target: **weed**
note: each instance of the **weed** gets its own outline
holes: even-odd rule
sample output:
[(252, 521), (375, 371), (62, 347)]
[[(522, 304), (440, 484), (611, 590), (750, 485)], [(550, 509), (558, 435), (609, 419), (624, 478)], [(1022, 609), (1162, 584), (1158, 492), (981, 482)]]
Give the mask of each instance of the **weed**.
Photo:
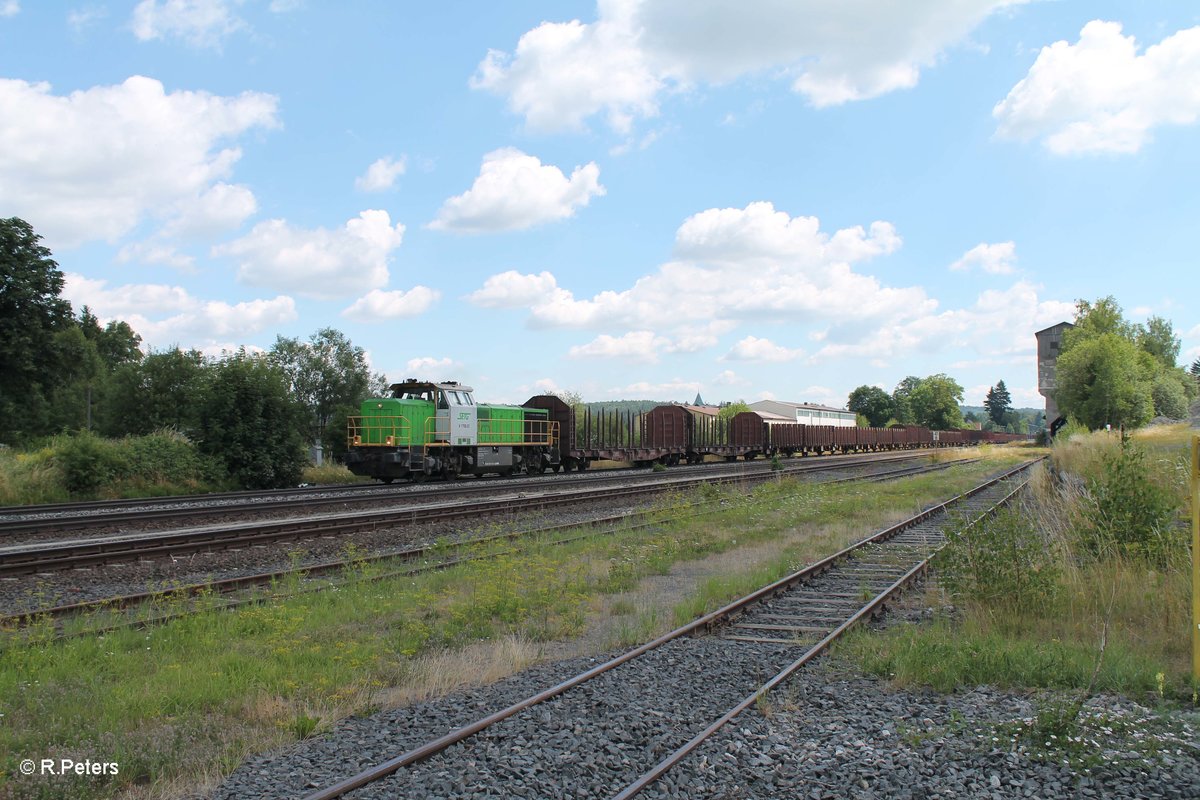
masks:
[(1054, 551), (1032, 520), (1018, 509), (1006, 508), (981, 523), (971, 526), (956, 526), (947, 533), (947, 543), (934, 560), (943, 586), (955, 597), (1010, 610), (1028, 610), (1053, 603), (1059, 591), (1059, 572)]
[(318, 725), (321, 721), (320, 717), (310, 716), (308, 714), (301, 712), (292, 720), (290, 727), (290, 732), (299, 740), (305, 739), (312, 735), (316, 730)]
[(770, 692), (764, 691), (757, 696), (755, 702), (755, 708), (762, 717), (769, 719), (773, 716), (775, 708), (771, 697)]

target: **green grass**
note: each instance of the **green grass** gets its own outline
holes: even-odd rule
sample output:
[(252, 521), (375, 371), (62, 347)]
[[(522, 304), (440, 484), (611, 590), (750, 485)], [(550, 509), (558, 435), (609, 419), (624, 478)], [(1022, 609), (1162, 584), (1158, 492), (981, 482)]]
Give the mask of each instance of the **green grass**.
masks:
[(375, 483), (371, 479), (351, 473), (344, 465), (333, 463), (328, 463), (322, 466), (309, 466), (304, 469), (302, 475), (302, 482), (313, 485), (365, 483)]
[[(811, 558), (824, 556), (865, 533), (947, 495), (947, 479), (961, 492), (1001, 465), (997, 460), (954, 468), (954, 473), (874, 485), (804, 486), (789, 480), (764, 485), (749, 496), (718, 489), (721, 510), (700, 514), (686, 509), (689, 497), (662, 500), (655, 526), (555, 545), (540, 541), (489, 545), (498, 555), (429, 574), (376, 581), (352, 581), (334, 591), (303, 595), (228, 611), (197, 614), (147, 631), (122, 630), (102, 637), (49, 641), (49, 628), (0, 639), (0, 791), (35, 797), (106, 797), (145, 783), (153, 793), (213, 780), (235, 767), (247, 754), (316, 734), (346, 715), (370, 711), (411, 689), (423, 662), (441, 653), (518, 639), (540, 642), (570, 638), (583, 630), (597, 597), (634, 587), (645, 576), (664, 574), (681, 562), (770, 542), (812, 528), (825, 531), (772, 567), (709, 590), (690, 614), (718, 605), (730, 594), (761, 584)], [(22, 778), (15, 772), (20, 758), (46, 756), (116, 760), (121, 774), (68, 784)], [(631, 613), (619, 636), (630, 643), (662, 624), (657, 612)], [(386, 565), (356, 566), (354, 576), (369, 577)]]
[[(1161, 545), (1153, 550), (1098, 548), (1087, 540), (1098, 528), (1094, 518), (1104, 510), (1090, 494), (1102, 470), (1109, 469), (1120, 442), (1115, 434), (1078, 435), (1054, 447), (1054, 462), (1061, 479), (1035, 481), (1033, 496), (1018, 515), (1002, 515), (944, 564), (955, 569), (942, 586), (958, 593), (931, 597), (933, 606), (955, 606), (955, 616), (932, 625), (899, 625), (877, 634), (858, 633), (838, 650), (874, 674), (887, 676), (904, 685), (928, 685), (944, 691), (981, 684), (1037, 689), (1109, 691), (1195, 703), (1195, 689), (1191, 681), (1190, 563), (1185, 518), (1190, 513), (1181, 468), (1191, 433), (1183, 426), (1166, 426), (1134, 437), (1153, 467), (1148, 478), (1174, 497), (1179, 510), (1178, 520), (1157, 532)], [(1036, 576), (1005, 570), (995, 558), (1017, 557), (1039, 572)]]
[[(839, 645), (838, 654), (855, 659), (868, 673), (893, 679), (900, 687), (929, 686), (943, 692), (986, 684), (1006, 688), (1076, 689), (1087, 686), (1096, 667), (1098, 635), (1096, 641), (1050, 639), (1031, 631), (1019, 634), (1001, 630), (972, 618), (959, 622), (943, 618), (926, 626), (900, 625), (881, 636), (861, 630)], [(1156, 676), (1165, 665), (1142, 654), (1133, 641), (1109, 641), (1095, 687), (1099, 691), (1147, 692), (1157, 688)]]

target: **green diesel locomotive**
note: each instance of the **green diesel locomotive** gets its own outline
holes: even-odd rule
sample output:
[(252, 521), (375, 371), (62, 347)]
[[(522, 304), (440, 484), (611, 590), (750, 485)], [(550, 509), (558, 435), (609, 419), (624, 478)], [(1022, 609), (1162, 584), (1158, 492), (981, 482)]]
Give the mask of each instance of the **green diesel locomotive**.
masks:
[(349, 418), (346, 466), (354, 473), (390, 483), (398, 478), (420, 480), (434, 475), (449, 478), (462, 474), (512, 474), (517, 472), (542, 473), (548, 468), (557, 471), (562, 467), (558, 423), (550, 419), (546, 409), (517, 406), (475, 404), (472, 388), (452, 381), (437, 383), (410, 379), (390, 386), (390, 397), (368, 399), (361, 404), (361, 415)]

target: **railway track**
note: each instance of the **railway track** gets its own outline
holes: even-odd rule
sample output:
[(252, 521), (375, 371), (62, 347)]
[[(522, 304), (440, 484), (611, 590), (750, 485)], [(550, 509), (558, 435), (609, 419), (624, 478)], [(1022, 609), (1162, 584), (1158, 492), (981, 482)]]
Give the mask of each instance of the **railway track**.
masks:
[[(370, 575), (371, 581), (445, 568), (484, 556), (459, 556), (463, 549), (537, 535), (546, 535), (578, 528), (584, 525), (594, 528), (623, 523), (621, 530), (635, 529), (647, 523), (638, 521), (654, 515), (654, 510), (631, 514), (625, 513), (600, 517), (584, 523), (574, 522), (465, 540), (451, 547), (443, 560), (430, 561), (436, 552), (447, 551), (445, 547), (425, 546), (232, 577), (164, 589), (126, 594), (45, 608), (32, 609), (0, 617), (0, 630), (21, 628), (36, 621), (55, 620), (96, 612), (116, 612), (158, 602), (217, 594), (225, 595), (257, 587), (278, 584), (294, 576), (313, 577), (335, 575), (353, 566), (383, 563), (407, 565)], [(818, 484), (835, 484), (859, 480), (874, 482), (897, 479), (942, 470), (954, 464), (975, 463), (971, 459), (930, 465), (904, 466), (877, 474), (829, 479)], [(79, 633), (95, 634), (131, 625), (158, 624), (198, 610), (208, 610), (211, 606), (194, 609), (179, 610), (147, 618), (104, 622), (100, 627), (93, 627)], [(225, 609), (260, 601), (261, 597), (253, 596), (222, 603), (219, 607)], [(698, 502), (685, 506), (686, 513), (704, 513), (709, 504)], [(582, 537), (576, 536), (556, 541), (563, 544)]]
[[(233, 492), (197, 496), (35, 505), (0, 509), (0, 541), (23, 535), (29, 536), (65, 530), (73, 532), (130, 525), (142, 525), (200, 517), (213, 518), (348, 506), (361, 503), (375, 504), (475, 497), (530, 487), (602, 486), (616, 483), (659, 480), (662, 473), (613, 469), (610, 474), (594, 472), (566, 475), (474, 481), (461, 481), (429, 485), (376, 485), (348, 487), (315, 487), (267, 492)], [(901, 451), (887, 454), (865, 454), (784, 461), (783, 474), (798, 474), (829, 469), (848, 469), (869, 464), (928, 459), (929, 451)], [(769, 462), (760, 461), (673, 467), (669, 474), (715, 476), (744, 475), (771, 472)]]
[(549, 688), (427, 741), (414, 741), (402, 730), (395, 735), (405, 751), (356, 774), (334, 782), (307, 795), (306, 800), (330, 800), (356, 790), (355, 798), (406, 796), (441, 785), (445, 794), (499, 791), (519, 785), (523, 796), (557, 796), (573, 789), (591, 796), (633, 797), (662, 779), (670, 783), (669, 771), (734, 718), (775, 689), (857, 623), (881, 612), (888, 600), (920, 575), (945, 539), (944, 531), (963, 517), (975, 523), (1019, 493), (1031, 461), (948, 502), (929, 509), (676, 630)]
[[(333, 537), (357, 531), (421, 523), (438, 523), (462, 519), (514, 514), (599, 501), (632, 500), (668, 491), (685, 491), (702, 484), (754, 483), (822, 468), (820, 464), (811, 464), (791, 470), (657, 476), (652, 480), (590, 481), (575, 487), (541, 483), (524, 491), (493, 492), (486, 499), (448, 500), (445, 494), (433, 495), (438, 502), (412, 503), (379, 509), (357, 510), (323, 515), (204, 526), (168, 531), (108, 536), (15, 546), (0, 547), (0, 577), (38, 574), (183, 555), (214, 550), (256, 547), (299, 538)], [(842, 462), (837, 468), (861, 466), (862, 462)], [(889, 461), (868, 460), (872, 464), (893, 463)]]

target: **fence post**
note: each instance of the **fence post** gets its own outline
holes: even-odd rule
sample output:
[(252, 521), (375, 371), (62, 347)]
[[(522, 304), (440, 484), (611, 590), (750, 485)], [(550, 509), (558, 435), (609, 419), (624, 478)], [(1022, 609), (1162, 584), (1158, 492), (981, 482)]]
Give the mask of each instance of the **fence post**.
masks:
[(1192, 519), (1192, 622), (1193, 680), (1195, 686), (1200, 686), (1200, 435), (1194, 435), (1192, 441), (1191, 499)]

